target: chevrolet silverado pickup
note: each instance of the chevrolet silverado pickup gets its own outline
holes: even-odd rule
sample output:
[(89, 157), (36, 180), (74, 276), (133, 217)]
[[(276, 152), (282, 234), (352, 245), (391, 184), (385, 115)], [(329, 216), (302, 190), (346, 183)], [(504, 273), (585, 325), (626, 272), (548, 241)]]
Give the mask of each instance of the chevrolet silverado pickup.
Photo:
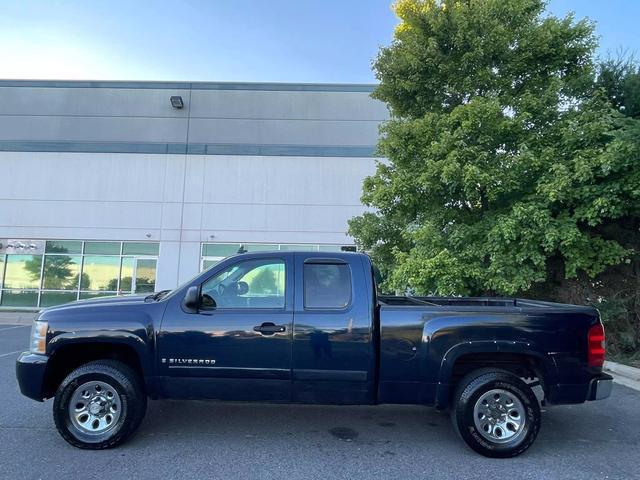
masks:
[(15, 369), (22, 394), (38, 401), (53, 397), (53, 420), (62, 437), (76, 448), (103, 449), (121, 444), (140, 426), (149, 399), (201, 399), (318, 404), (422, 404), (449, 411), (454, 428), (472, 449), (489, 457), (512, 457), (525, 451), (534, 441), (540, 428), (541, 404), (572, 404), (606, 398), (611, 392), (612, 378), (602, 372), (604, 357), (604, 329), (595, 308), (521, 299), (378, 296), (370, 257), (361, 253), (269, 252), (240, 254), (225, 259), (173, 291), (163, 291), (147, 296), (124, 296), (84, 300), (43, 310), (32, 327), (30, 350), (19, 355)]

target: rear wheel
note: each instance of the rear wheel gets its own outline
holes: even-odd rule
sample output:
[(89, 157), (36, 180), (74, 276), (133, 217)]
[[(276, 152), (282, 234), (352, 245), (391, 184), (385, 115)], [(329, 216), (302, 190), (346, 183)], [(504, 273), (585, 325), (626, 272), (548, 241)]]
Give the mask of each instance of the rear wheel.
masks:
[(88, 449), (103, 449), (116, 446), (124, 442), (137, 428), (143, 419), (146, 409), (146, 397), (141, 380), (136, 372), (125, 364), (110, 360), (101, 360), (88, 363), (71, 372), (58, 388), (53, 405), (53, 416), (58, 431), (67, 442), (79, 448)]
[(485, 456), (502, 458), (518, 456), (531, 446), (537, 436), (540, 426), (540, 408), (537, 398), (529, 386), (518, 377), (510, 372), (499, 370), (480, 369), (470, 373), (460, 381), (453, 399), (451, 414), (453, 425), (466, 443), (475, 451)]

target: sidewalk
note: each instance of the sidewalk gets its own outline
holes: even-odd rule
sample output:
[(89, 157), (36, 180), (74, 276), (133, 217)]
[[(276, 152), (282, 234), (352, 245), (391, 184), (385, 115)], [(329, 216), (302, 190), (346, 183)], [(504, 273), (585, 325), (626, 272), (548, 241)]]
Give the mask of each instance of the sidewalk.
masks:
[(35, 319), (38, 312), (34, 311), (4, 311), (0, 310), (0, 324), (12, 324), (25, 325), (30, 324)]
[(633, 367), (609, 361), (605, 361), (604, 370), (608, 373), (614, 376), (614, 382), (615, 382), (633, 389), (640, 391), (640, 369)]

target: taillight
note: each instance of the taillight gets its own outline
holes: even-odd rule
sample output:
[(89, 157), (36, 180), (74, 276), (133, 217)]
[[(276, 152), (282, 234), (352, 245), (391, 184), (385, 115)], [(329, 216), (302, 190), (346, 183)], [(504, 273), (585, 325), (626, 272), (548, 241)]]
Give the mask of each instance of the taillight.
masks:
[(602, 367), (604, 362), (605, 354), (605, 337), (604, 328), (601, 323), (597, 323), (590, 328), (588, 334), (588, 365), (591, 367)]

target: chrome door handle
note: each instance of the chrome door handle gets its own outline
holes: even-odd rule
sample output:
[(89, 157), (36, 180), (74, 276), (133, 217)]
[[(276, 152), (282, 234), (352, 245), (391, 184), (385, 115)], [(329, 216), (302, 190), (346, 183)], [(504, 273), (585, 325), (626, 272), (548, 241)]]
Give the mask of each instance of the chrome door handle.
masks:
[(282, 333), (286, 331), (286, 325), (277, 325), (272, 322), (265, 322), (260, 325), (253, 328), (253, 330), (262, 334), (263, 335), (272, 335), (276, 333)]

